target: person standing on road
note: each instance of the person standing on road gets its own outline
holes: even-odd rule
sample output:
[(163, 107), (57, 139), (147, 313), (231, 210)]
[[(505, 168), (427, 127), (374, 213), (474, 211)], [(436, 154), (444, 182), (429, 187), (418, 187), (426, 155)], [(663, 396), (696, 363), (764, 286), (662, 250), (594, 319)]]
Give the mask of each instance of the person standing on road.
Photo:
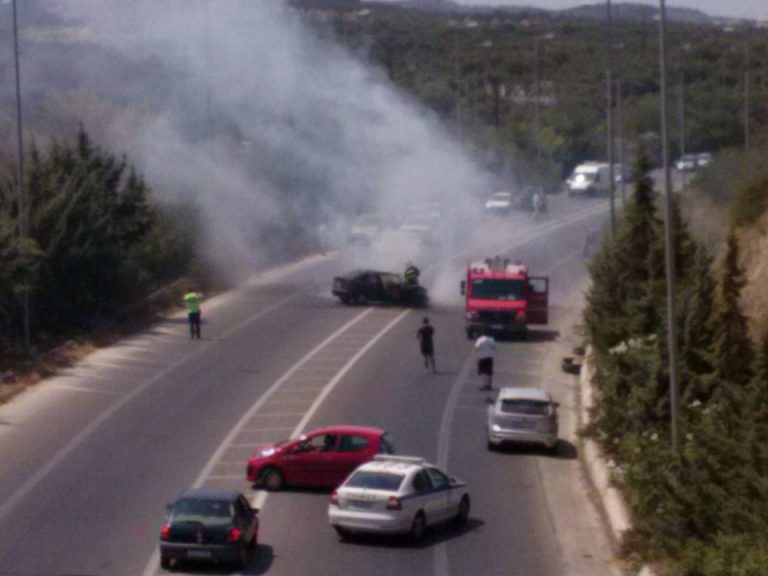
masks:
[(475, 350), (477, 351), (478, 363), (478, 375), (485, 377), (485, 383), (479, 390), (492, 390), (492, 380), (494, 369), (494, 352), (496, 348), (495, 339), (491, 336), (489, 332), (485, 331), (477, 339), (475, 343)]
[(192, 290), (188, 290), (185, 294), (183, 299), (187, 308), (191, 339), (201, 339), (201, 311), (200, 302), (202, 298), (202, 294)]
[(423, 320), (423, 326), (418, 330), (417, 335), (420, 345), (421, 353), (424, 359), (425, 369), (430, 372), (430, 366), (432, 373), (436, 373), (436, 367), (434, 355), (434, 345), (433, 341), (434, 333), (434, 328), (430, 324), (429, 319), (425, 317)]

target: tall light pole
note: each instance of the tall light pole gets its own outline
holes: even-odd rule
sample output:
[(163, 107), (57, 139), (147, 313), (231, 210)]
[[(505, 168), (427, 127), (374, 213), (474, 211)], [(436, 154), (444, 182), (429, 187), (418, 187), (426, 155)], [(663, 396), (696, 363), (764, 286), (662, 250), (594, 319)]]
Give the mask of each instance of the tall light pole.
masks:
[(744, 129), (744, 147), (747, 152), (750, 147), (750, 85), (749, 62), (749, 47), (748, 43), (745, 43), (744, 50)]
[(613, 102), (613, 20), (611, 0), (606, 0), (607, 22), (606, 71), (606, 133), (609, 169), (610, 189), (610, 206), (611, 228), (611, 236), (615, 238), (616, 226), (614, 156)]
[(665, 0), (660, 0), (659, 41), (661, 116), (663, 168), (664, 173), (666, 214), (665, 221), (666, 270), (667, 280), (667, 332), (668, 344), (670, 388), (671, 438), (673, 451), (679, 454), (679, 394), (677, 360), (677, 334), (675, 300), (676, 286), (676, 272), (674, 264), (675, 247), (672, 226), (672, 212), (673, 206), (667, 125), (666, 34), (666, 9)]
[[(679, 155), (681, 159), (685, 156), (686, 151), (685, 140), (685, 102), (684, 98), (685, 92), (685, 79), (683, 65), (682, 55), (678, 55), (678, 79), (679, 83), (678, 102), (679, 137)], [(685, 173), (681, 173), (681, 183), (682, 191), (685, 192), (686, 188), (686, 177)]]
[[(623, 111), (622, 78), (622, 58), (616, 58), (616, 98), (617, 118), (619, 138), (619, 157), (618, 159), (620, 168), (621, 184), (621, 193), (622, 201), (626, 201), (626, 181), (627, 177), (626, 162), (626, 152), (624, 126)], [(616, 44), (616, 48), (620, 49), (620, 55), (624, 47), (624, 43)]]
[(534, 142), (536, 155), (538, 156), (540, 152), (540, 45), (541, 41), (550, 40), (555, 37), (553, 33), (547, 33), (542, 35), (538, 34), (534, 36)]
[[(12, 0), (13, 41), (14, 45), (15, 80), (17, 127), (17, 152), (18, 156), (17, 169), (19, 237), (22, 242), (27, 236), (27, 212), (24, 187), (24, 158), (21, 91), (20, 68), (17, 14), (17, 5), (16, 0)], [(30, 306), (28, 279), (26, 277), (21, 295), (22, 306), (24, 346), (28, 353), (31, 349)]]
[(453, 44), (454, 58), (454, 79), (456, 86), (456, 91), (455, 95), (456, 101), (456, 112), (457, 134), (459, 143), (463, 143), (463, 124), (461, 100), (461, 69), (460, 65), (457, 32), (454, 32), (454, 40)]

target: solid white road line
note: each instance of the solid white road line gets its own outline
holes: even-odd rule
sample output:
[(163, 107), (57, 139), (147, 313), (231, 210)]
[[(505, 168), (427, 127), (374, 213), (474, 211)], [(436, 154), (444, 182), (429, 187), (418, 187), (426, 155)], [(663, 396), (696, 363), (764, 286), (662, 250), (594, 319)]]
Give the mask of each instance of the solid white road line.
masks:
[[(202, 351), (219, 343), (217, 339), (189, 347), (192, 351), (152, 377), (133, 390), (103, 412), (86, 426), (66, 444), (44, 465), (40, 468), (5, 501), (0, 506), (0, 523), (4, 522), (26, 496), (44, 480), (56, 467), (116, 413), (132, 401), (175, 370), (197, 356)], [(293, 294), (254, 314), (224, 333), (223, 337), (231, 336), (244, 328), (257, 319), (283, 306), (295, 298), (297, 294)]]

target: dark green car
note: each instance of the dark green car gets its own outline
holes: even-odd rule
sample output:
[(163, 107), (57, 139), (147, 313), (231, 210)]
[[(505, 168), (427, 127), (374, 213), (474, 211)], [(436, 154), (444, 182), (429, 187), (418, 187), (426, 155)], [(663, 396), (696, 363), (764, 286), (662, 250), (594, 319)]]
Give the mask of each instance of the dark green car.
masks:
[(162, 567), (169, 570), (175, 568), (182, 562), (197, 561), (232, 564), (239, 568), (246, 567), (250, 555), (257, 545), (259, 522), (257, 509), (252, 508), (246, 498), (240, 492), (203, 489), (187, 490), (172, 504), (167, 507), (168, 514), (161, 530), (160, 554)]

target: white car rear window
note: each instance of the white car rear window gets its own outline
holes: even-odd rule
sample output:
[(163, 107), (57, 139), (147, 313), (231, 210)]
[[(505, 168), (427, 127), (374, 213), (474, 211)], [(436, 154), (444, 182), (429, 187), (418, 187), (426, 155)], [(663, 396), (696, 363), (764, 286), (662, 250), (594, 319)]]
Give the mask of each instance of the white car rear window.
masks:
[(502, 400), (500, 409), (503, 413), (528, 415), (537, 416), (544, 416), (550, 414), (550, 407), (549, 403), (534, 400), (514, 399)]
[(344, 486), (350, 488), (362, 488), (397, 492), (405, 476), (393, 473), (367, 471), (361, 470), (354, 473), (347, 481)]

